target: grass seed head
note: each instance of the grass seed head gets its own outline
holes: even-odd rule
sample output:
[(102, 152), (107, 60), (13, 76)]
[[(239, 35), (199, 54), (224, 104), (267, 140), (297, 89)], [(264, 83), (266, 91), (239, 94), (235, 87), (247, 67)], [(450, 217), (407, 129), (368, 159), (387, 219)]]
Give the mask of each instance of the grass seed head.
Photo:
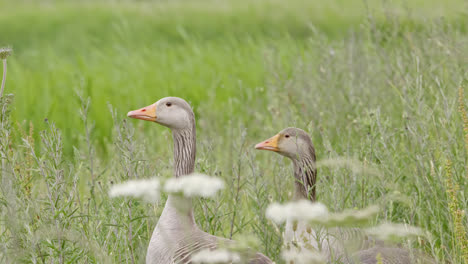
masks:
[(11, 55), (12, 51), (12, 49), (7, 47), (3, 48), (0, 48), (0, 59), (4, 60), (5, 59), (9, 56)]

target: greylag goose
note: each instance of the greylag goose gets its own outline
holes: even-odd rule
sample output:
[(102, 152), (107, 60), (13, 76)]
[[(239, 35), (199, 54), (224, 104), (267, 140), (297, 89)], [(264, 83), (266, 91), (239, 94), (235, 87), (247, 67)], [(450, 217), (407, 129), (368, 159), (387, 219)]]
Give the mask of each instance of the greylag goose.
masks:
[[(192, 205), (192, 199), (176, 195), (169, 195), (162, 213), (152, 235), (147, 251), (146, 264), (191, 263), (190, 259), (192, 254), (203, 249), (216, 249), (220, 244), (231, 243), (231, 241), (211, 235), (201, 230), (195, 222)], [(129, 112), (127, 116), (133, 118), (155, 122), (171, 129), (174, 143), (174, 177), (182, 177), (188, 174), (193, 173), (195, 164), (196, 146), (196, 130), (194, 114), (190, 106), (185, 100), (175, 97), (166, 97), (149, 106)], [(254, 253), (248, 263), (262, 264), (273, 263), (268, 258), (259, 253)]]
[[(313, 248), (324, 253), (329, 262), (339, 261), (339, 263), (357, 263), (372, 264), (379, 263), (377, 260), (379, 255), (383, 264), (434, 263), (430, 259), (422, 255), (418, 255), (418, 261), (408, 250), (401, 248), (387, 247), (383, 246), (381, 241), (372, 241), (364, 235), (360, 229), (356, 228), (348, 228), (344, 229), (338, 228), (322, 232), (308, 228), (305, 223), (295, 223), (287, 222), (283, 236), (284, 241), (287, 246), (293, 246), (303, 248)], [(306, 199), (316, 202), (316, 178), (317, 174), (315, 149), (309, 135), (301, 129), (291, 127), (281, 131), (276, 135), (256, 145), (256, 149), (276, 152), (292, 160), (294, 168), (295, 184), (294, 200)], [(351, 241), (354, 243), (353, 248), (349, 254), (345, 243)]]

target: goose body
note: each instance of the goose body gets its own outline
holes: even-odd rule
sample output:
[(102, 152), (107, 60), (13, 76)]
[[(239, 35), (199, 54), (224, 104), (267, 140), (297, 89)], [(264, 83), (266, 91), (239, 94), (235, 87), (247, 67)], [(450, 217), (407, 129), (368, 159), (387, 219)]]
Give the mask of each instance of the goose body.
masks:
[[(384, 247), (382, 241), (375, 241), (368, 237), (358, 228), (341, 228), (323, 229), (319, 230), (310, 228), (306, 223), (301, 222), (293, 223), (287, 220), (283, 237), (285, 245), (289, 248), (295, 247), (299, 250), (304, 249), (312, 249), (321, 252), (327, 259), (328, 263), (348, 263), (377, 264), (380, 257), (383, 264), (435, 263), (431, 259), (419, 254), (412, 254), (406, 249), (394, 247)], [(315, 150), (309, 135), (304, 131), (298, 128), (289, 127), (281, 131), (276, 135), (256, 145), (256, 149), (273, 151), (278, 153), (291, 159), (294, 167), (295, 185), (295, 194), (293, 199), (307, 199), (313, 202), (317, 201), (315, 187), (317, 171), (315, 164), (316, 161)]]
[(291, 221), (287, 221), (283, 235), (284, 246), (287, 248), (295, 248), (300, 251), (300, 250), (304, 249), (317, 251), (324, 255), (329, 263), (351, 263), (350, 253), (356, 250), (368, 248), (376, 242), (373, 241), (368, 238), (357, 228), (332, 228), (328, 229), (324, 228), (320, 229), (312, 228), (307, 223), (300, 221), (294, 223)]
[[(169, 195), (159, 221), (154, 230), (147, 250), (146, 261), (147, 264), (186, 264), (191, 263), (191, 258), (192, 254), (203, 249), (214, 249), (222, 244), (233, 243), (232, 241), (211, 235), (201, 230), (196, 223), (193, 214), (192, 199), (176, 195)], [(171, 129), (174, 143), (174, 177), (182, 177), (188, 174), (193, 173), (195, 164), (196, 146), (196, 136), (195, 119), (194, 114), (190, 106), (185, 100), (175, 97), (166, 97), (149, 106), (134, 111), (130, 111), (127, 116), (138, 119), (155, 122)], [(259, 253), (255, 253), (248, 263), (254, 264), (263, 264), (272, 263), (270, 259)]]
[[(311, 140), (306, 132), (297, 128), (286, 128), (273, 137), (262, 142), (256, 145), (256, 149), (267, 150), (273, 151), (291, 159), (293, 163), (295, 183), (294, 200), (306, 199), (315, 202), (316, 198), (316, 178), (317, 174), (315, 149)], [(310, 228), (307, 224), (301, 221), (294, 223), (288, 220), (283, 234), (283, 239), (284, 243), (287, 248), (308, 249), (313, 249), (319, 251), (326, 256), (329, 261), (342, 261), (346, 251), (343, 241), (346, 241), (348, 236), (355, 233), (353, 229), (323, 229), (319, 230)]]

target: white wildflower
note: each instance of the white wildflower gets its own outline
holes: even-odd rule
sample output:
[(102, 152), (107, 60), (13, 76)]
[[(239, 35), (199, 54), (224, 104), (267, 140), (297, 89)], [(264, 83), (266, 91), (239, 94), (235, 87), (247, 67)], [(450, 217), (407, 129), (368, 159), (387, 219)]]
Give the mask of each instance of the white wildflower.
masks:
[(213, 250), (206, 249), (199, 251), (196, 253), (191, 257), (191, 261), (194, 263), (240, 263), (240, 257), (237, 253), (231, 252), (225, 249), (219, 249)]
[(397, 239), (405, 237), (411, 237), (426, 236), (425, 232), (420, 228), (413, 226), (405, 224), (384, 223), (378, 226), (366, 229), (368, 234), (379, 238), (383, 240), (388, 240)]
[(155, 202), (159, 200), (160, 196), (160, 184), (157, 179), (153, 178), (154, 179), (133, 180), (127, 181), (123, 183), (113, 185), (109, 192), (110, 197), (114, 197), (123, 196), (130, 197), (141, 198), (148, 202)]
[(266, 217), (279, 224), (283, 223), (287, 220), (300, 221), (317, 222), (321, 222), (323, 218), (327, 217), (328, 213), (326, 206), (322, 204), (317, 202), (313, 203), (307, 200), (298, 200), (300, 201), (290, 202), (282, 205), (277, 203), (270, 204), (266, 211)]
[(379, 206), (373, 206), (360, 210), (345, 210), (344, 212), (336, 213), (329, 213), (326, 206), (320, 203), (316, 202), (315, 203), (307, 200), (299, 200), (301, 201), (290, 202), (282, 205), (277, 203), (274, 203), (269, 206), (266, 211), (266, 217), (278, 224), (284, 223), (288, 220), (293, 221), (301, 221), (308, 222), (311, 224), (320, 224), (328, 227), (347, 226), (354, 226), (363, 224), (368, 222), (378, 214), (379, 210)]
[(165, 191), (171, 193), (181, 193), (187, 197), (212, 197), (220, 190), (224, 188), (224, 182), (219, 178), (197, 173), (192, 174), (177, 178), (172, 178), (166, 181), (164, 188)]
[(321, 254), (318, 252), (314, 252), (309, 250), (305, 248), (296, 248), (294, 247), (288, 250), (283, 250), (281, 254), (283, 259), (288, 263), (301, 264), (320, 264), (325, 263), (325, 257)]
[(376, 167), (371, 164), (367, 164), (358, 160), (346, 158), (331, 158), (329, 159), (325, 159), (321, 160), (316, 164), (317, 168), (325, 167), (340, 168), (347, 168), (354, 172), (354, 173), (359, 174), (373, 175), (381, 177), (383, 175)]
[(329, 214), (328, 217), (323, 219), (323, 224), (328, 227), (347, 226), (354, 226), (364, 224), (368, 222), (374, 218), (379, 212), (379, 207), (374, 205), (361, 210), (346, 210), (340, 213)]

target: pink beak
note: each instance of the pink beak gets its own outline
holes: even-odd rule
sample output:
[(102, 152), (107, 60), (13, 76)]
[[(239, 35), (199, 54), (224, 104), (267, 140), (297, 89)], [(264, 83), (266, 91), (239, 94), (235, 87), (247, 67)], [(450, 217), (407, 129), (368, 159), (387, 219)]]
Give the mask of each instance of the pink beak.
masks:
[(151, 105), (150, 105), (140, 109), (128, 112), (127, 116), (132, 118), (155, 122), (157, 118), (156, 113), (156, 103)]

